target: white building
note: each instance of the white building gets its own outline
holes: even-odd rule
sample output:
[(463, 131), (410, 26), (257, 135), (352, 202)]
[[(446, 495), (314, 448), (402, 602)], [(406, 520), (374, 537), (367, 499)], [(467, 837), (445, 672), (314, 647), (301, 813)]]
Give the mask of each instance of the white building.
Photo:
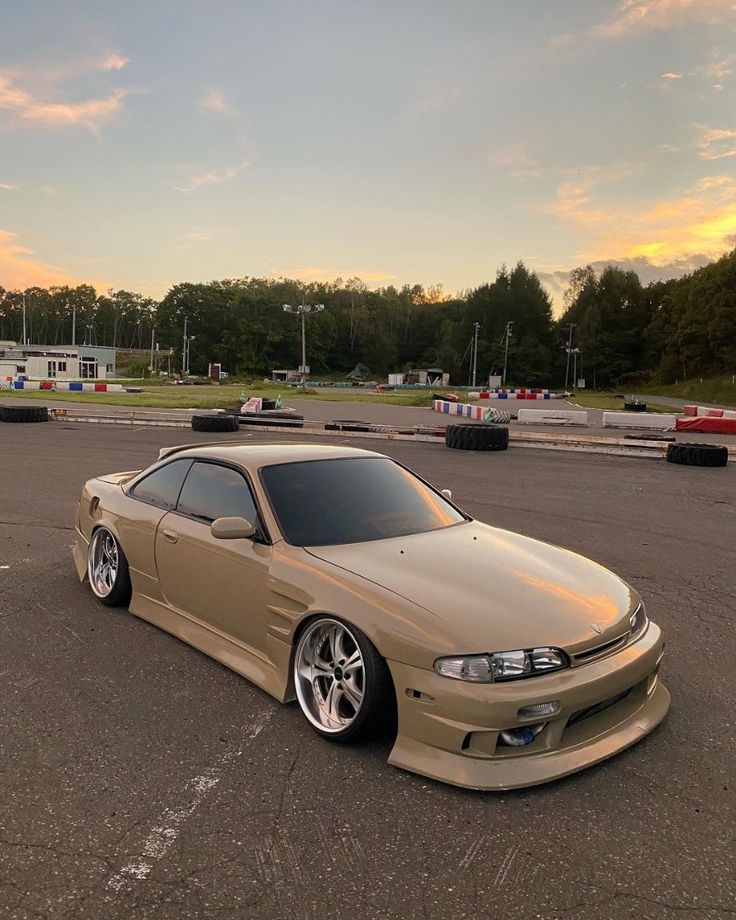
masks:
[(65, 380), (104, 379), (115, 376), (115, 349), (111, 347), (93, 346), (52, 346), (28, 344), (24, 345), (8, 341), (0, 341), (0, 378), (22, 376), (31, 380)]

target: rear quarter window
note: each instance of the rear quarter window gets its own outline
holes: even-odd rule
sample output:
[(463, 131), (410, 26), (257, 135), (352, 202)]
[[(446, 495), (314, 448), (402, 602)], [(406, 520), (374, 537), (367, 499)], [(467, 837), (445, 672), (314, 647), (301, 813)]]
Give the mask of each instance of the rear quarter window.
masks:
[(183, 482), (193, 462), (187, 459), (179, 459), (166, 464), (143, 478), (132, 487), (128, 493), (137, 499), (167, 510), (173, 510), (176, 505)]

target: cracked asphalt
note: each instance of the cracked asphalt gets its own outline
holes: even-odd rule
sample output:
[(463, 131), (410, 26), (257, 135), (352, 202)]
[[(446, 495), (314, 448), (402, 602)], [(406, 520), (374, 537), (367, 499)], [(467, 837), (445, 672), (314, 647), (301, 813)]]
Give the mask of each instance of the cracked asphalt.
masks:
[(224, 667), (126, 612), (104, 609), (76, 579), (70, 555), (74, 506), (83, 481), (96, 474), (145, 466), (162, 446), (208, 437), (166, 429), (134, 429), (57, 423), (0, 427), (0, 915), (15, 920), (103, 920), (212, 918), (425, 918), (562, 918), (592, 920), (696, 917), (711, 920), (736, 913), (734, 781), (736, 469), (693, 469), (657, 461), (520, 449), (497, 454), (455, 452), (438, 445), (369, 441), (366, 446), (394, 455), (440, 486), (452, 488), (457, 502), (479, 519), (573, 548), (609, 566), (639, 589), (668, 639), (662, 675), (674, 698), (667, 721), (644, 741), (608, 762), (557, 783), (500, 795), (462, 791), (387, 766), (389, 743), (336, 747), (315, 736), (294, 706), (282, 706)]

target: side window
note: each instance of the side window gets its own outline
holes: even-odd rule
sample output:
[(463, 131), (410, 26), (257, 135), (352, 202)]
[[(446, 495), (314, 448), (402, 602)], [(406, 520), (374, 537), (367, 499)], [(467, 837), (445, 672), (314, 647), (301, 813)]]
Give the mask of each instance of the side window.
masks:
[(247, 482), (241, 474), (230, 468), (207, 462), (195, 462), (187, 477), (178, 502), (177, 511), (207, 522), (211, 522), (220, 517), (239, 516), (255, 523), (257, 515), (254, 501)]
[(171, 462), (161, 467), (143, 479), (134, 486), (130, 494), (141, 500), (167, 510), (172, 510), (175, 506), (184, 479), (193, 461), (186, 459), (180, 459)]

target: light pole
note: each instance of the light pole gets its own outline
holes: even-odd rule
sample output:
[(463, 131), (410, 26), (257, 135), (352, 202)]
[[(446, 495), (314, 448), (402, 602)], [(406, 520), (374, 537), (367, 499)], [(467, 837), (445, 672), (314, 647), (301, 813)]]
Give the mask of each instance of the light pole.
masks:
[(22, 295), (22, 305), (23, 309), (22, 316), (22, 343), (24, 346), (27, 344), (26, 329), (26, 296), (24, 292)]
[(565, 379), (565, 389), (567, 389), (569, 384), (570, 356), (572, 349), (573, 330), (577, 324), (573, 323), (569, 323), (568, 326), (569, 332), (567, 348), (566, 374)]
[(477, 321), (474, 324), (474, 347), (473, 354), (472, 377), (472, 387), (476, 387), (477, 356), (478, 344), (478, 337), (480, 325)]
[(187, 362), (187, 326), (188, 318), (185, 314), (184, 319), (183, 348), (182, 351), (182, 363), (181, 376), (183, 380), (186, 376)]
[(506, 325), (505, 336), (505, 343), (504, 364), (502, 380), (502, 385), (505, 386), (506, 382), (508, 356), (509, 340), (512, 335), (512, 330), (514, 321), (508, 321)]
[[(573, 356), (573, 389), (577, 388), (578, 373), (577, 370), (577, 363), (578, 355), (582, 355), (581, 349), (577, 347), (570, 350)], [(581, 369), (582, 367), (582, 357), (581, 358)]]
[(151, 334), (151, 343), (150, 364), (149, 369), (152, 376), (154, 369), (154, 354), (155, 332), (155, 328), (152, 327)]
[(296, 307), (288, 304), (283, 305), (284, 312), (301, 315), (302, 349), (302, 362), (299, 369), (302, 376), (302, 386), (306, 388), (306, 379), (308, 372), (308, 367), (306, 361), (306, 340), (305, 319), (306, 315), (313, 312), (318, 313), (324, 310), (324, 304), (307, 304), (303, 302)]

